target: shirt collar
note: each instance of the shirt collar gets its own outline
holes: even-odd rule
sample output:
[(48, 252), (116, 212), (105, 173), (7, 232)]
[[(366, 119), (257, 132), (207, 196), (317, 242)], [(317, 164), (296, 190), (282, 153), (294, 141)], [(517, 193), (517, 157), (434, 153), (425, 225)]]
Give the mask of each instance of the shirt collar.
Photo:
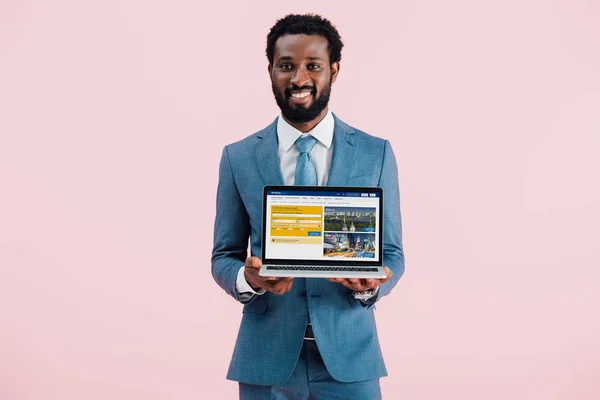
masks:
[(287, 152), (293, 145), (299, 137), (309, 135), (313, 136), (327, 148), (330, 148), (333, 140), (334, 128), (334, 124), (335, 122), (331, 111), (329, 109), (326, 115), (311, 131), (304, 133), (298, 130), (291, 125), (280, 115), (277, 121), (277, 134), (280, 146)]

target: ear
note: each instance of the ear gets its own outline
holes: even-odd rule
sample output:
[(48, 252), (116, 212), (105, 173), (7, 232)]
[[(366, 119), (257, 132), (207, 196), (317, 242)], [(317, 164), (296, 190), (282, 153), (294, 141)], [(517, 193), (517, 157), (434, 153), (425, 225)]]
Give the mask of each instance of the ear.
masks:
[(269, 62), (268, 67), (269, 78), (270, 77), (271, 77), (272, 70), (272, 66)]
[(331, 65), (332, 83), (336, 81), (340, 68), (340, 64), (339, 62), (335, 62)]

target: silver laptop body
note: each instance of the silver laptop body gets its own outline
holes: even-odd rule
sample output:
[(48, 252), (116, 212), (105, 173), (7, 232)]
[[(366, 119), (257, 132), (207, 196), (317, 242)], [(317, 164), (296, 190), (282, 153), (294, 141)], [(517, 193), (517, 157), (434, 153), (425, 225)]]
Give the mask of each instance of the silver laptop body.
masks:
[(260, 276), (326, 278), (384, 278), (383, 261), (383, 192), (381, 188), (365, 187), (295, 186), (266, 186), (263, 191), (262, 267), (259, 272)]

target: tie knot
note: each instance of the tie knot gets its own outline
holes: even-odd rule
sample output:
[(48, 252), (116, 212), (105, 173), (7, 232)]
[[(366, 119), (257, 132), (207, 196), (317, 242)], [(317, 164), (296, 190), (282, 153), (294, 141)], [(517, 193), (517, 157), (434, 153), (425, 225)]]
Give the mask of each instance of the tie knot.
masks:
[(310, 153), (317, 141), (317, 139), (312, 136), (308, 135), (304, 137), (299, 137), (296, 141), (297, 148), (300, 154), (301, 153)]

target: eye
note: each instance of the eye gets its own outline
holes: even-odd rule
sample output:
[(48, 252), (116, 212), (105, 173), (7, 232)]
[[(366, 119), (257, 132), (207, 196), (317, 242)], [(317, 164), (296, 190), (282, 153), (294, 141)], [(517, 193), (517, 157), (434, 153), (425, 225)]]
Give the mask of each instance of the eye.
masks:
[(320, 65), (318, 64), (309, 64), (308, 67), (309, 70), (318, 70), (320, 67)]
[(292, 68), (293, 67), (289, 64), (281, 64), (279, 67), (280, 69), (285, 70), (291, 70)]

